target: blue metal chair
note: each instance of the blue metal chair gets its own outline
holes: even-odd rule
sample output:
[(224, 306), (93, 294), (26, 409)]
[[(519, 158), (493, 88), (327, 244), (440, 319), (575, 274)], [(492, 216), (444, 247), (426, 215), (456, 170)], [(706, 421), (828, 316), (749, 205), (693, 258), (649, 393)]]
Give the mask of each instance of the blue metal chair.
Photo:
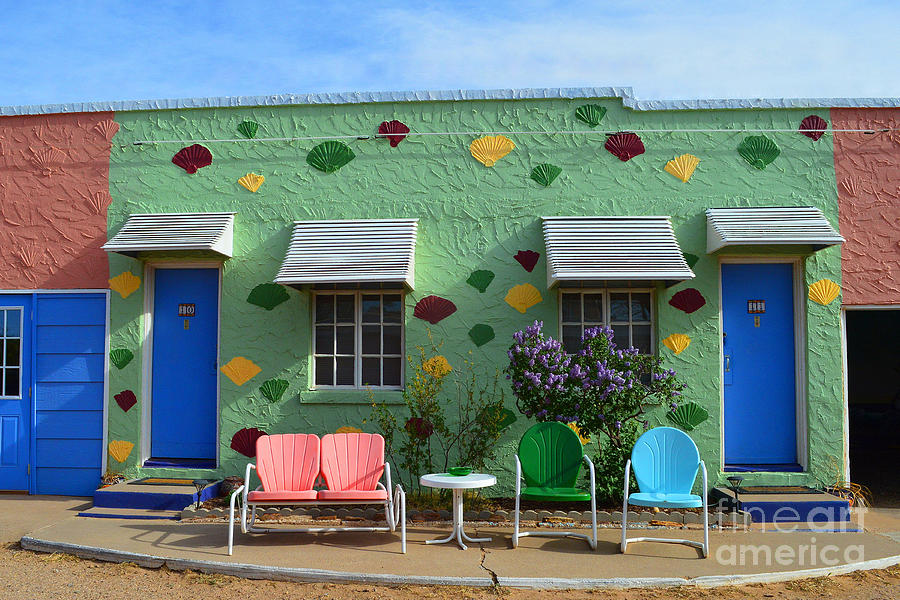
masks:
[[(635, 443), (631, 457), (626, 463), (622, 520), (621, 552), (625, 554), (628, 542), (646, 541), (684, 544), (701, 549), (705, 559), (709, 553), (708, 516), (707, 505), (707, 470), (692, 439), (680, 430), (668, 427), (658, 427), (645, 432)], [(643, 537), (627, 539), (627, 518), (629, 505), (665, 508), (703, 508), (704, 539), (702, 543), (691, 540)], [(702, 496), (691, 493), (698, 469), (702, 471)], [(632, 467), (641, 492), (629, 494), (629, 478)]]

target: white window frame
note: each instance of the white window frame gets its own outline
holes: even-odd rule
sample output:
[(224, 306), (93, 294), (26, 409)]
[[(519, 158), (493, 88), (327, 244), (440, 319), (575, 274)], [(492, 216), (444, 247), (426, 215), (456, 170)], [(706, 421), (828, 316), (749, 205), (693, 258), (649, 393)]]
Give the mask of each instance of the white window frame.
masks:
[(7, 316), (6, 312), (16, 310), (19, 312), (19, 360), (18, 368), (19, 374), (19, 394), (15, 396), (5, 394), (5, 380), (7, 368), (17, 368), (15, 367), (7, 367), (5, 363), (5, 343), (3, 346), (4, 355), (2, 368), (0, 368), (0, 375), (3, 379), (0, 383), (0, 399), (9, 400), (22, 400), (24, 397), (23, 384), (24, 358), (23, 354), (24, 338), (24, 306), (2, 306), (0, 312), (5, 313), (2, 317), (4, 321), (3, 335), (0, 339), (16, 339), (14, 338), (9, 338), (6, 334), (5, 320)]
[[(651, 355), (657, 355), (656, 290), (651, 288), (585, 287), (560, 287), (558, 291), (558, 328), (560, 342), (563, 337), (563, 324), (574, 326), (575, 322), (563, 322), (563, 302), (562, 297), (563, 293), (598, 294), (603, 295), (603, 326), (612, 327), (610, 304), (611, 304), (610, 295), (616, 293), (648, 293), (650, 297), (650, 318), (649, 322), (628, 320), (629, 325), (650, 325), (650, 343)], [(582, 314), (581, 323), (583, 333), (585, 325), (582, 299)], [(633, 344), (632, 330), (629, 326), (629, 345)], [(616, 324), (625, 324), (617, 320)]]
[[(312, 290), (312, 300), (310, 310), (310, 382), (309, 389), (314, 390), (403, 390), (405, 377), (405, 330), (404, 289), (360, 289), (354, 290), (324, 289), (322, 290)], [(317, 354), (315, 350), (316, 320), (315, 322), (316, 297), (322, 295), (334, 296), (339, 295), (354, 296), (354, 383), (350, 385), (316, 385), (316, 358), (321, 357), (335, 358), (350, 355), (326, 354)], [(396, 295), (400, 297), (401, 314), (400, 323), (400, 354), (366, 354), (365, 357), (400, 358), (400, 385), (362, 385), (362, 378), (362, 332), (364, 323), (362, 321), (362, 299), (364, 295), (381, 295), (382, 315), (383, 320), (383, 295)], [(333, 360), (333, 381), (337, 382), (337, 360)], [(383, 328), (386, 322), (380, 320), (378, 325)], [(335, 311), (335, 320), (332, 325), (338, 325), (337, 316)], [(381, 380), (385, 377), (382, 363)], [(392, 322), (387, 325), (397, 325)]]

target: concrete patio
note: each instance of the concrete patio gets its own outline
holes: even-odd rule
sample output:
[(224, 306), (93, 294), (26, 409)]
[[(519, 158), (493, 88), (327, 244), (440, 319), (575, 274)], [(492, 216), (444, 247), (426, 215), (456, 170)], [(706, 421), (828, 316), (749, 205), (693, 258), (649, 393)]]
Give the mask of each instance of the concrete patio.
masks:
[[(584, 542), (568, 539), (524, 538), (517, 549), (511, 549), (511, 527), (482, 524), (468, 525), (467, 532), (494, 538), (464, 551), (453, 545), (425, 546), (425, 540), (446, 536), (448, 527), (416, 524), (408, 529), (408, 555), (400, 554), (399, 535), (384, 533), (272, 534), (236, 534), (234, 556), (226, 553), (227, 529), (224, 523), (184, 523), (167, 521), (82, 518), (73, 516), (84, 501), (26, 497), (0, 497), (1, 537), (8, 539), (33, 526), (21, 541), (23, 548), (46, 552), (64, 552), (102, 560), (137, 563), (142, 566), (200, 570), (255, 578), (304, 581), (362, 582), (388, 584), (408, 583), (561, 588), (664, 586), (691, 585), (710, 586), (775, 581), (843, 573), (859, 569), (883, 568), (900, 563), (900, 516), (895, 511), (873, 512), (866, 517), (875, 530), (862, 533), (795, 533), (711, 531), (711, 557), (703, 561), (693, 548), (667, 544), (631, 544), (627, 556), (618, 552), (619, 529), (600, 529), (599, 549), (592, 553)], [(701, 530), (658, 529), (652, 535), (700, 539)]]

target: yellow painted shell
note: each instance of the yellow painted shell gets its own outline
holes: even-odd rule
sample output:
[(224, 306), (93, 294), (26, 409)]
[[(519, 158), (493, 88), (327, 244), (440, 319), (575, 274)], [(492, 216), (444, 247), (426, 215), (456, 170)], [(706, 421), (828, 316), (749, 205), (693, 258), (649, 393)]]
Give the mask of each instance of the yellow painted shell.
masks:
[(139, 277), (134, 275), (130, 271), (126, 271), (115, 277), (108, 280), (110, 289), (119, 293), (123, 299), (126, 298), (139, 288), (141, 281)]
[(578, 436), (583, 446), (591, 443), (591, 438), (590, 434), (586, 434), (582, 432), (575, 422), (571, 422), (567, 424), (569, 428), (573, 430)]
[(261, 368), (250, 360), (244, 357), (239, 356), (234, 358), (221, 368), (221, 371), (239, 387), (261, 372)]
[(517, 285), (510, 289), (505, 297), (505, 301), (511, 306), (521, 313), (525, 313), (527, 309), (542, 301), (541, 295), (537, 288), (530, 284), (525, 284)]
[(679, 179), (683, 182), (687, 182), (690, 178), (700, 161), (699, 157), (689, 154), (684, 154), (676, 158), (667, 162), (664, 168), (664, 170)]
[(253, 174), (255, 173), (249, 173), (238, 179), (238, 183), (250, 191), (255, 192), (258, 190), (265, 180), (264, 176)]
[(349, 433), (363, 433), (362, 429), (357, 427), (349, 426), (342, 426), (335, 431), (336, 434)]
[(679, 354), (689, 346), (691, 339), (688, 335), (682, 334), (672, 334), (663, 340), (663, 344), (670, 349), (673, 350), (676, 355)]
[(827, 305), (833, 301), (840, 293), (840, 286), (828, 279), (822, 279), (810, 285), (808, 296), (811, 300), (823, 305)]
[(423, 371), (438, 379), (443, 377), (452, 372), (452, 367), (444, 356), (440, 355), (437, 355), (423, 362), (422, 367)]
[(472, 156), (487, 167), (491, 167), (500, 159), (507, 155), (515, 148), (515, 144), (508, 138), (502, 135), (495, 136), (487, 136), (474, 140), (470, 145), (470, 151)]
[(121, 440), (110, 441), (108, 448), (109, 455), (113, 457), (117, 461), (121, 463), (126, 461), (132, 451), (134, 444), (130, 442)]

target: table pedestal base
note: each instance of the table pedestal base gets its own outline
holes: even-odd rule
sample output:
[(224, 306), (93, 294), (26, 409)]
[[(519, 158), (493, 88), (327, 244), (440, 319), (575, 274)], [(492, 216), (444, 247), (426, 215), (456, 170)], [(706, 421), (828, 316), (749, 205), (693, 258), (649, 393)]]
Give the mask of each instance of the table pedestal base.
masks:
[(453, 489), (453, 524), (452, 522), (453, 529), (451, 533), (448, 537), (434, 540), (427, 540), (425, 544), (432, 544), (447, 543), (456, 540), (459, 546), (464, 550), (468, 548), (463, 540), (470, 542), (489, 542), (493, 538), (472, 538), (466, 535), (463, 530), (463, 489)]

